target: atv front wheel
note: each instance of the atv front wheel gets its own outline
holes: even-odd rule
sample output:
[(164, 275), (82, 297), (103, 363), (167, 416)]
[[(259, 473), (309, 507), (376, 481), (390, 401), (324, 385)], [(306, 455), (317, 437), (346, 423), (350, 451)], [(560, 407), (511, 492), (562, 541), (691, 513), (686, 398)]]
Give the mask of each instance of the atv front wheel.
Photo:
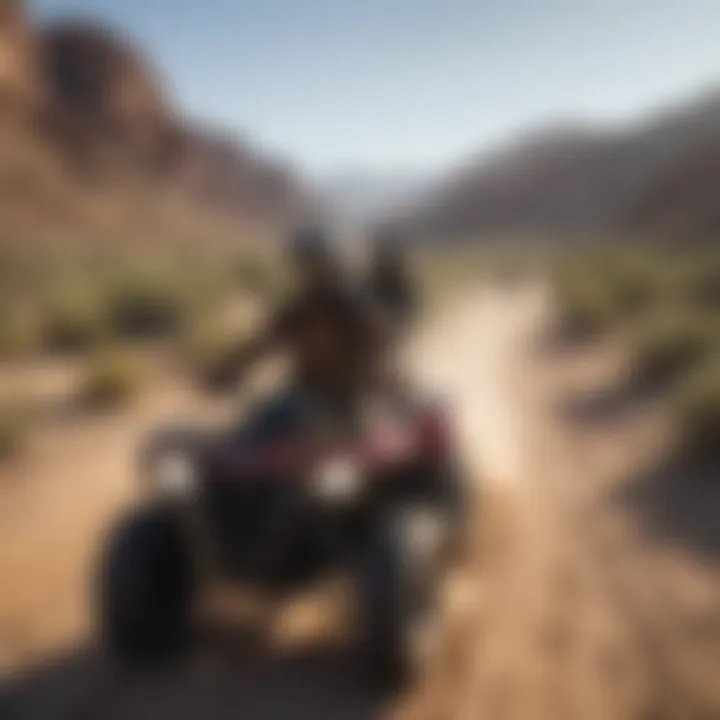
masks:
[(358, 593), (362, 657), (364, 668), (375, 686), (384, 691), (398, 690), (416, 678), (423, 668), (435, 640), (437, 624), (435, 577), (432, 558), (417, 544), (413, 527), (420, 516), (412, 510), (403, 510), (393, 513), (382, 521), (370, 536), (361, 560), (358, 581)]
[(170, 657), (186, 649), (191, 637), (191, 623), (194, 582), (190, 560), (181, 526), (173, 514), (161, 508), (153, 508), (140, 514), (130, 516), (120, 524), (110, 538), (102, 570), (99, 604), (102, 639), (108, 651), (119, 660), (134, 663)]

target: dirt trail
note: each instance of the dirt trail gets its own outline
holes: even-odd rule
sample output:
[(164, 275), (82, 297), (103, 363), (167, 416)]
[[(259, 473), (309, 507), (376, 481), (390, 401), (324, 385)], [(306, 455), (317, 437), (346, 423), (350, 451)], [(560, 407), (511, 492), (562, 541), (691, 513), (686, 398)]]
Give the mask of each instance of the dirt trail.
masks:
[(693, 479), (686, 471), (666, 469), (659, 480), (646, 470), (662, 457), (664, 430), (656, 409), (638, 405), (633, 412), (610, 414), (605, 424), (577, 422), (558, 401), (568, 395), (602, 394), (603, 383), (617, 374), (615, 354), (600, 347), (578, 357), (542, 353), (538, 345), (549, 311), (541, 286), (510, 294), (489, 294), (465, 315), (461, 312), (445, 330), (461, 340), (463, 350), (433, 365), (437, 380), (454, 390), (468, 455), (481, 473), (484, 489), (474, 552), (455, 584), (466, 590), (464, 612), (453, 611), (448, 626), (449, 651), (424, 689), (400, 710), (399, 717), (522, 720), (720, 719), (720, 575), (717, 558), (720, 547), (720, 494), (716, 483)]
[[(195, 667), (149, 679), (118, 696), (97, 682), (99, 660), (82, 652), (69, 654), (62, 662), (7, 685), (8, 708), (27, 718), (83, 717), (221, 718), (238, 717), (296, 720), (301, 718), (368, 719), (386, 715), (413, 720), (564, 720), (720, 719), (716, 671), (720, 666), (720, 583), (714, 563), (642, 533), (638, 517), (607, 500), (638, 456), (648, 433), (644, 423), (614, 432), (583, 428), (557, 415), (556, 398), (569, 382), (570, 370), (540, 354), (536, 344), (548, 308), (540, 285), (511, 290), (483, 289), (473, 294), (435, 327), (428, 328), (411, 350), (411, 365), (422, 381), (438, 387), (454, 401), (465, 457), (482, 491), (469, 557), (448, 583), (445, 641), (425, 684), (390, 708), (379, 706), (356, 686), (349, 659), (334, 647), (292, 650), (276, 657), (234, 657), (209, 673)], [(92, 548), (110, 516), (132, 497), (131, 448), (150, 424), (198, 407), (198, 399), (183, 387), (169, 386), (123, 416), (86, 427), (71, 427), (42, 439), (33, 463), (2, 481), (0, 504), (0, 581), (11, 590), (0, 599), (0, 661), (9, 668), (83, 636), (87, 614), (83, 599)]]
[(108, 520), (132, 499), (135, 488), (132, 482), (135, 450), (146, 431), (156, 423), (180, 415), (186, 417), (200, 405), (198, 399), (182, 384), (175, 382), (162, 388), (123, 413), (73, 420), (64, 427), (50, 426), (34, 438), (31, 452), (4, 468), (0, 474), (0, 576), (3, 589), (0, 601), (0, 669), (16, 666), (75, 639), (86, 631), (88, 579)]

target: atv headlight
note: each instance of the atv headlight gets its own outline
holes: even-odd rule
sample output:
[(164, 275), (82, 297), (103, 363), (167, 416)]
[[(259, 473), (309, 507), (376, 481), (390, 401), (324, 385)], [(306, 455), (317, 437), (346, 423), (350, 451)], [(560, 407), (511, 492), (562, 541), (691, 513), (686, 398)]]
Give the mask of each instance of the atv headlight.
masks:
[(175, 452), (162, 455), (156, 459), (152, 473), (155, 485), (158, 490), (166, 495), (181, 499), (189, 498), (195, 491), (197, 486), (197, 475), (195, 466), (191, 459), (181, 452)]
[(323, 463), (316, 471), (312, 486), (313, 495), (322, 501), (334, 503), (345, 503), (353, 500), (362, 492), (363, 484), (363, 475), (361, 469), (357, 463), (349, 459), (343, 458), (338, 458)]

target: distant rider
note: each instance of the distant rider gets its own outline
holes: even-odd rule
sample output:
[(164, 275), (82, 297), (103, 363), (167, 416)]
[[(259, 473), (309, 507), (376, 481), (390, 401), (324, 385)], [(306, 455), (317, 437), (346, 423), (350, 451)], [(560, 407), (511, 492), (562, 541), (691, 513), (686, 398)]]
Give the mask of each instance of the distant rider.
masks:
[(403, 336), (412, 326), (417, 319), (420, 309), (419, 293), (409, 265), (406, 242), (398, 231), (391, 228), (381, 228), (374, 236), (372, 246), (372, 254), (367, 281), (367, 288), (370, 296), (385, 313), (398, 335)]
[(216, 369), (212, 380), (222, 384), (242, 379), (246, 372), (260, 360), (276, 352), (286, 353), (292, 364), (290, 389), (281, 396), (278, 407), (291, 414), (301, 413), (310, 405), (328, 408), (351, 408), (370, 388), (377, 374), (385, 328), (382, 318), (365, 294), (350, 283), (333, 240), (320, 228), (305, 228), (292, 234), (288, 244), (288, 255), (296, 276), (297, 286), (291, 297), (273, 312), (269, 322), (255, 335), (235, 349)]

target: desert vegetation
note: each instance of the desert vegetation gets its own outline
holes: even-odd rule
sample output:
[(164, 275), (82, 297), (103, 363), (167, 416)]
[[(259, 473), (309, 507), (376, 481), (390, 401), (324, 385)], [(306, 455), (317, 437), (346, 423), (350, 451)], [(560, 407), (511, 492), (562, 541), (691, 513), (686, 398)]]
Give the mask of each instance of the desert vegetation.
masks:
[[(160, 352), (178, 372), (200, 379), (250, 326), (243, 307), (250, 304), (261, 307), (289, 290), (285, 269), (276, 256), (251, 250), (208, 254), (173, 249), (172, 253), (120, 253), (109, 250), (30, 258), (25, 254), (6, 253), (0, 260), (3, 300), (0, 316), (0, 365), (41, 357), (70, 357), (81, 366), (83, 379), (76, 391), (82, 406), (105, 409), (122, 405), (141, 391), (148, 368), (136, 357), (144, 352)], [(502, 248), (482, 246), (452, 248), (422, 247), (415, 255), (415, 269), (429, 310), (443, 307), (449, 299), (490, 275), (505, 280), (526, 274), (549, 272), (557, 299), (560, 332), (566, 341), (585, 342), (608, 333), (621, 333), (633, 351), (631, 383), (666, 400), (690, 447), (711, 447), (720, 438), (720, 253), (710, 245), (628, 241), (571, 246)], [(32, 424), (32, 413), (16, 422), (17, 412), (3, 413), (5, 445), (18, 446)]]
[[(65, 362), (78, 369), (69, 404), (77, 411), (107, 412), (123, 406), (153, 385), (153, 374), (172, 372), (200, 382), (236, 342), (249, 332), (258, 310), (279, 299), (290, 290), (286, 266), (276, 254), (246, 248), (236, 252), (199, 253), (196, 249), (145, 252), (102, 249), (64, 250), (56, 252), (31, 253), (6, 250), (0, 260), (2, 303), (0, 313), (0, 371), (35, 364)], [(451, 252), (429, 249), (416, 255), (415, 271), (426, 300), (426, 310), (443, 307), (452, 296), (477, 281), (488, 253), (476, 249)], [(1, 411), (3, 456), (15, 451), (48, 413), (22, 414), (14, 401)]]
[(78, 379), (67, 402), (76, 409), (107, 411), (127, 403), (146, 387), (160, 367), (197, 376), (246, 329), (238, 320), (238, 309), (251, 302), (262, 302), (283, 292), (283, 280), (276, 261), (265, 254), (244, 252), (217, 254), (170, 252), (147, 254), (135, 252), (66, 251), (38, 254), (6, 250), (0, 260), (0, 371), (8, 377), (0, 394), (0, 456), (7, 458), (17, 452), (47, 413), (25, 412), (26, 404), (6, 395), (16, 390), (13, 373), (20, 369), (24, 384), (32, 383), (29, 367), (65, 363), (77, 369)]
[(32, 404), (27, 400), (21, 397), (6, 398), (0, 405), (0, 460), (11, 458), (17, 454), (23, 447), (33, 423), (36, 412)]
[(566, 252), (554, 262), (554, 279), (560, 313), (561, 332), (570, 340), (588, 340), (608, 332), (623, 333), (633, 353), (631, 380), (635, 386), (666, 400), (678, 424), (684, 446), (694, 451), (707, 450), (720, 444), (720, 251), (710, 243), (629, 243), (621, 245), (606, 245)]

